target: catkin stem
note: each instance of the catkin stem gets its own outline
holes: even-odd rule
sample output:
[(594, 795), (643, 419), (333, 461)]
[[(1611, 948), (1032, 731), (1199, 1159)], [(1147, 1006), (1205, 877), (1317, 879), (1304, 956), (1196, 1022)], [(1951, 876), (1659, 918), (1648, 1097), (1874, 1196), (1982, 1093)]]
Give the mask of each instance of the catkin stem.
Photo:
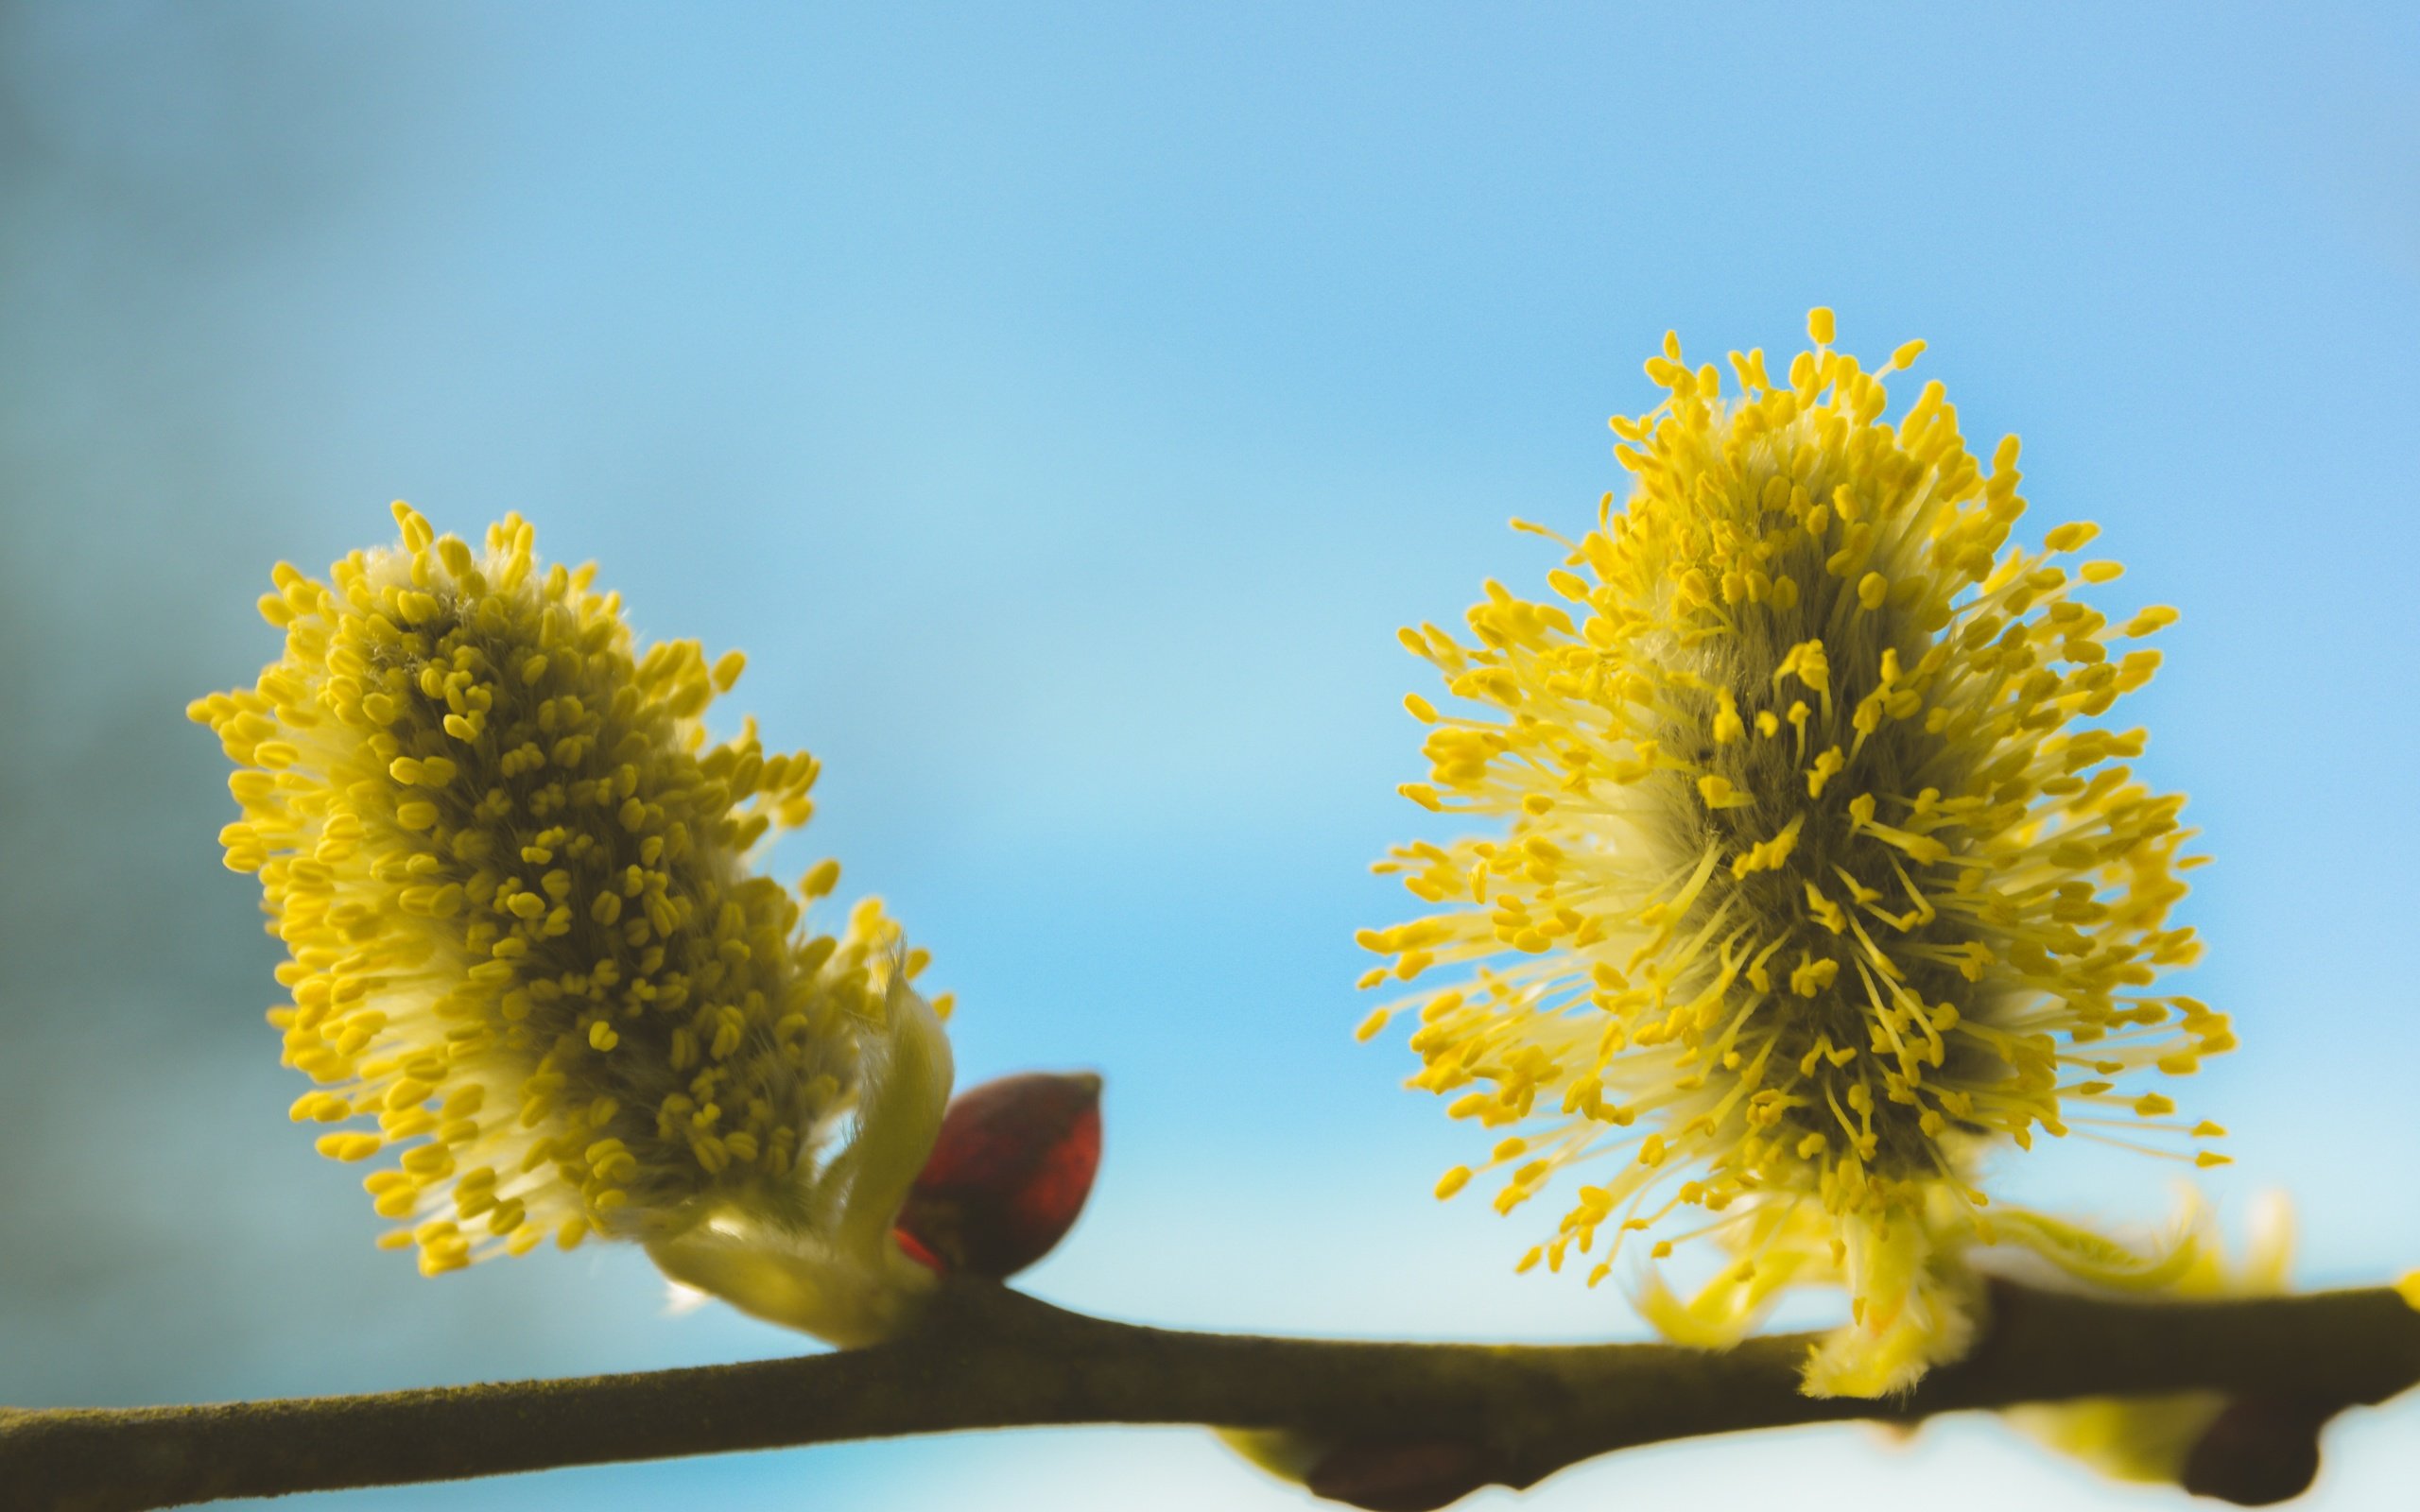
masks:
[(1373, 1343), (1184, 1332), (1093, 1319), (993, 1286), (946, 1288), (910, 1336), (863, 1350), (685, 1369), (327, 1398), (154, 1408), (0, 1410), (0, 1506), (63, 1512), (126, 1512), (228, 1498), (446, 1480), (573, 1466), (976, 1429), (1065, 1424), (1210, 1424), (1293, 1430), (1330, 1444), (1452, 1446), (1468, 1484), (1529, 1485), (1564, 1467), (1623, 1447), (1711, 1434), (1858, 1418), (1913, 1420), (1943, 1412), (2083, 1397), (2202, 1389), (2339, 1405), (2377, 1402), (2420, 1383), (2420, 1314), (2386, 1289), (2210, 1302), (2127, 1302), (1997, 1287), (1991, 1325), (1974, 1353), (1894, 1401), (1807, 1399), (1797, 1388), (1808, 1335), (1766, 1336), (1720, 1353), (1645, 1344), (1545, 1347)]

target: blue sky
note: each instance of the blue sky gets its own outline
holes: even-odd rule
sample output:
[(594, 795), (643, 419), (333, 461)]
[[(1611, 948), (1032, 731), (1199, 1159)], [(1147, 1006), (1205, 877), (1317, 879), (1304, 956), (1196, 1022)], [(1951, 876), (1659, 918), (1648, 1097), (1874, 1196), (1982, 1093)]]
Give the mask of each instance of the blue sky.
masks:
[[(0, 1400), (165, 1400), (700, 1362), (790, 1346), (726, 1314), (665, 1319), (637, 1256), (538, 1260), (426, 1284), (381, 1252), (354, 1185), (283, 1123), (289, 1091), (257, 1012), (273, 988), (248, 885), (216, 868), (220, 757), (177, 715), (193, 692), (244, 680), (274, 646), (249, 607), (275, 558), (316, 566), (386, 535), (396, 496), (462, 534), (518, 507), (551, 557), (597, 560), (643, 631), (750, 651), (737, 704), (825, 761), (821, 816), (777, 856), (786, 874), (829, 852), (935, 949), (965, 1076), (1090, 1065), (1108, 1076), (1109, 1150), (1093, 1212), (1031, 1284), (1063, 1303), (1150, 1321), (1389, 1335), (1573, 1338), (1637, 1330), (1616, 1296), (1509, 1273), (1530, 1229), (1426, 1194), (1464, 1141), (1402, 1077), (1400, 1047), (1355, 1045), (1354, 931), (1402, 907), (1365, 863), (1416, 826), (1392, 787), (1420, 770), (1395, 625), (1457, 616), (1486, 576), (1536, 585), (1552, 560), (1508, 515), (1576, 527), (1618, 478), (1603, 418), (1653, 402), (1638, 365), (1673, 326), (1694, 352), (1793, 344), (1808, 304), (1837, 306), (1844, 346), (1876, 354), (1919, 335), (1974, 438), (2021, 432), (2036, 519), (2093, 518), (2130, 570), (2110, 601), (2182, 607), (2159, 682), (2136, 699), (2153, 781), (2183, 790), (2215, 856), (2187, 909), (2211, 944), (2193, 990), (2237, 1014), (2245, 1047), (2189, 1089), (2239, 1159), (2208, 1183), (2232, 1215), (2264, 1187), (2295, 1193), (2308, 1282), (2376, 1280), (2420, 1261), (2407, 1071), (2420, 1046), (2402, 970), (2420, 821), (2407, 794), (2420, 628), (2402, 364), (2420, 335), (2420, 24), (2390, 8), (1282, 7), (46, 6), (0, 9), (9, 209), (0, 218), (1, 441), (7, 769), (0, 900), (0, 1091), (35, 1133), (0, 1178), (22, 1232), (1, 1239)], [(883, 1505), (1301, 1505), (1191, 1435), (1099, 1432), (850, 1448), (463, 1487), (445, 1503)], [(1657, 1450), (1571, 1473), (1522, 1504), (1833, 1486), (1843, 1503), (1955, 1488), (1966, 1506), (2153, 1506), (2160, 1496), (2094, 1486), (1983, 1424), (1943, 1424), (1902, 1453), (1842, 1431)], [(2011, 1192), (2110, 1214), (2166, 1209), (2169, 1170), (2066, 1148), (2002, 1174)], [(2417, 1471), (2410, 1404), (2345, 1428), (2316, 1505), (2375, 1507)], [(408, 1490), (324, 1504), (430, 1505)]]

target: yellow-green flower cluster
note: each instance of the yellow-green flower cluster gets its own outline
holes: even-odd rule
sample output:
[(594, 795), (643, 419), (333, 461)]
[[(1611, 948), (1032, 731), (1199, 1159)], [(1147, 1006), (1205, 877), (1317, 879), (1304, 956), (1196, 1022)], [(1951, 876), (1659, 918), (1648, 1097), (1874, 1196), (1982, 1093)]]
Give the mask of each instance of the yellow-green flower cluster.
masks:
[[(2229, 1404), (2223, 1393), (2202, 1391), (2146, 1397), (2084, 1399), (2008, 1409), (2003, 1415), (2022, 1431), (2116, 1479), (2151, 1483), (2181, 1483), (2195, 1448)], [(2281, 1195), (2272, 1194), (2256, 1211), (2241, 1263), (2230, 1263), (2208, 1208), (2197, 1195), (2188, 1198), (2175, 1250), (2179, 1261), (2154, 1289), (2175, 1298), (2203, 1299), (2279, 1295), (2288, 1289), (2292, 1247), (2291, 1214)]]
[[(1489, 821), (1492, 833), (1396, 848), (1381, 865), (1434, 911), (1360, 939), (1389, 960), (1363, 986), (1443, 972), (1451, 980), (1371, 1014), (1363, 1036), (1415, 1009), (1416, 1085), (1454, 1098), (1451, 1112), (1499, 1133), (1484, 1169), (1506, 1173), (1495, 1205), (1508, 1211), (1582, 1160), (1597, 1172), (1523, 1268), (1597, 1250), (1591, 1281), (1607, 1275), (1623, 1237), (1685, 1210), (1736, 1252), (1697, 1306), (1743, 1328), (1813, 1212), (1854, 1301), (1850, 1343), (1814, 1369), (1813, 1389), (1865, 1395), (1901, 1385), (1954, 1349), (1956, 1306), (1929, 1260), (1953, 1230), (1993, 1238), (1976, 1171), (1988, 1148), (2113, 1123), (2176, 1141), (2221, 1132), (2176, 1121), (2167, 1095), (2118, 1087), (2133, 1073), (2185, 1074), (2234, 1042), (2224, 1018), (2155, 984), (2199, 953), (2191, 931), (2168, 921), (2185, 888), (2181, 801), (2136, 780), (2145, 733), (2102, 722), (2119, 697), (2150, 680), (2160, 655), (2136, 644), (2176, 618), (2160, 607), (2116, 624), (2076, 592), (2120, 576), (2114, 561), (2066, 562), (2096, 527), (2064, 524), (2034, 552), (2012, 540), (2022, 511), (2014, 437), (1979, 464), (1937, 383), (1892, 421), (1883, 379), (1923, 350), (1911, 341), (1874, 373), (1833, 347), (1830, 312), (1815, 311), (1807, 351), (1775, 382), (1759, 352), (1691, 368), (1673, 337), (1646, 368), (1668, 398), (1647, 416), (1612, 421), (1634, 491), (1568, 549), (1543, 602), (1489, 582), (1463, 638), (1428, 625), (1402, 638), (1443, 675), (1452, 711), (1412, 696), (1432, 775), (1403, 791), (1426, 809)], [(1438, 1187), (1448, 1196), (1475, 1175), (1459, 1166)]]
[[(293, 1105), (295, 1120), (329, 1125), (319, 1150), (344, 1162), (395, 1156), (365, 1179), (377, 1210), (431, 1275), (552, 1238), (568, 1248), (590, 1233), (660, 1241), (732, 1211), (775, 1228), (817, 1222), (814, 1164), (821, 1141), (865, 1096), (867, 1047), (896, 1027), (906, 978), (924, 964), (870, 900), (838, 936), (803, 931), (801, 897), (748, 870), (744, 855), (771, 831), (805, 822), (819, 765), (807, 753), (767, 754), (751, 722), (734, 740), (709, 744), (701, 716), (742, 670), (736, 651), (710, 664), (693, 641), (636, 647), (616, 596), (594, 591), (591, 569), (539, 565), (529, 524), (508, 516), (476, 550), (398, 504), (401, 547), (351, 555), (321, 582), (281, 564), (260, 611), (285, 634), (285, 654), (249, 689), (210, 696), (189, 711), (222, 738), (243, 817), (221, 833), (229, 868), (260, 876), (270, 930), (291, 953), (277, 973), (291, 998), (268, 1015), (285, 1034), (285, 1058), (318, 1084)], [(806, 900), (830, 891), (838, 868), (825, 861), (804, 879)]]

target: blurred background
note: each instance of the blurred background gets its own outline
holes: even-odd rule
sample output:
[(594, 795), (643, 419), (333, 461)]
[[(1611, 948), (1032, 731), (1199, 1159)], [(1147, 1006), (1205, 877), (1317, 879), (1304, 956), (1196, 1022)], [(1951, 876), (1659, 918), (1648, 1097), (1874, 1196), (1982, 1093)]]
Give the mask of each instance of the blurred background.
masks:
[[(277, 644), (251, 607), (277, 558), (310, 568), (390, 537), (393, 497), (465, 536), (517, 507), (552, 558), (598, 560), (643, 633), (750, 651), (737, 709), (825, 760), (821, 816), (776, 857), (785, 877), (829, 852), (935, 950), (966, 1082), (1016, 1069), (1094, 1067), (1107, 1075), (1107, 1158), (1090, 1214), (1029, 1284), (1064, 1304), (1149, 1322), (1383, 1336), (1579, 1339), (1640, 1332), (1616, 1291), (1510, 1269), (1539, 1224), (1427, 1196), (1436, 1173), (1476, 1147), (1417, 1093), (1399, 1040), (1357, 1046), (1354, 931), (1407, 907), (1365, 865), (1420, 817), (1392, 788), (1421, 772), (1398, 623), (1455, 619), (1489, 575), (1535, 590), (1553, 558), (1510, 514), (1579, 530), (1618, 478), (1603, 417), (1653, 402), (1638, 363), (1676, 326), (1693, 353), (1795, 350), (1808, 304), (1836, 304), (1845, 347), (1874, 356), (1920, 335), (1979, 446), (2019, 429), (2038, 523), (2090, 517), (2132, 572), (2102, 601), (2181, 605), (2161, 680), (2135, 700), (2154, 782), (2185, 790), (2215, 856), (2187, 909), (2212, 947), (2187, 988), (2238, 1014), (2244, 1047), (2187, 1089), (2239, 1159), (2206, 1182), (2234, 1224), (2263, 1188), (2294, 1193), (2306, 1284), (2377, 1282), (2420, 1263), (2410, 949), (2420, 826), (2410, 782), (2420, 651), (2408, 363), (2420, 333), (2420, 29), (2406, 7), (1870, 8), (1819, 22), (1793, 7), (1027, 6), (179, 5), (0, 3), (0, 1402), (137, 1404), (694, 1364), (792, 1350), (798, 1341), (716, 1308), (671, 1317), (641, 1256), (597, 1246), (424, 1282), (286, 1109), (255, 885), (218, 866), (227, 764), (183, 703), (250, 679)], [(1306, 1504), (1190, 1431), (1077, 1431), (853, 1446), (321, 1499), (320, 1507), (1238, 1508)], [(1945, 1420), (1900, 1446), (1841, 1428), (1662, 1448), (1573, 1469), (1520, 1503), (1542, 1512), (1656, 1497), (1865, 1507), (1940, 1493), (1968, 1508), (2181, 1506), (2181, 1495), (2102, 1486), (1985, 1421)], [(2402, 1508), (2420, 1466), (2420, 1401), (2342, 1421), (2314, 1506)], [(2001, 1173), (2013, 1193), (2117, 1216), (2168, 1212), (2175, 1167), (2066, 1146)]]

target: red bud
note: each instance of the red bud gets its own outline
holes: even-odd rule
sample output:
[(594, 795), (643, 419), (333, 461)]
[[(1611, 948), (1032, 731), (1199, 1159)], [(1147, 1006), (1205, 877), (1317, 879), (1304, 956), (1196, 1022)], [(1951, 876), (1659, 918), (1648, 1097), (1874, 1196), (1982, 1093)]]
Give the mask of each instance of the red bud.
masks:
[(1099, 1076), (1033, 1073), (1004, 1077), (973, 1088), (952, 1100), (931, 1153), (896, 1219), (896, 1236), (908, 1255), (940, 1270), (1000, 1280), (1022, 1270), (1048, 1253), (1071, 1228), (1088, 1196), (1100, 1155)]
[(1430, 1441), (1410, 1443), (1342, 1445), (1324, 1455), (1305, 1480), (1305, 1486), (1316, 1496), (1374, 1512), (1436, 1512), (1487, 1484), (1478, 1451), (1468, 1443)]
[(2267, 1506), (2298, 1497), (2312, 1485), (2321, 1464), (2320, 1434), (2338, 1407), (2334, 1404), (2304, 1399), (2254, 1397), (2232, 1400), (2190, 1451), (2179, 1480), (2183, 1487), (2192, 1494), (2248, 1506)]

